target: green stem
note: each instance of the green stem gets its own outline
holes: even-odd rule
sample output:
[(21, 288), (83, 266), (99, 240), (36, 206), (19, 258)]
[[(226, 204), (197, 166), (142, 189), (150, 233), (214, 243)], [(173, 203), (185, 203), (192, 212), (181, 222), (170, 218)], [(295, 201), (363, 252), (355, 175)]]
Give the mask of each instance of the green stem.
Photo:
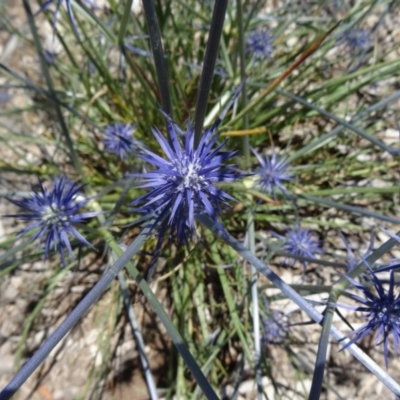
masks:
[(118, 36), (118, 43), (120, 46), (124, 46), (125, 35), (130, 15), (131, 15), (131, 11), (133, 0), (127, 0), (124, 9), (122, 17), (122, 19)]

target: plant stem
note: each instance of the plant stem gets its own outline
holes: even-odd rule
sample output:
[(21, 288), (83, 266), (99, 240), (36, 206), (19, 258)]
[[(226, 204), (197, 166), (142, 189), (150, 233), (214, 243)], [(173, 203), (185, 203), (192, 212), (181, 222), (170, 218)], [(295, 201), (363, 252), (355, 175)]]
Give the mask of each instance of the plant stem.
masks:
[(143, 6), (148, 27), (150, 39), (154, 60), (160, 92), (162, 110), (172, 118), (172, 106), (169, 85), (167, 68), (162, 43), (156, 12), (153, 0), (143, 0)]
[(118, 35), (118, 44), (123, 47), (124, 43), (126, 30), (130, 15), (131, 15), (131, 11), (133, 0), (127, 0), (124, 9), (121, 22), (120, 29)]
[(216, 62), (218, 50), (224, 22), (227, 5), (227, 0), (216, 0), (213, 12), (208, 41), (205, 55), (197, 100), (196, 104), (194, 120), (194, 148), (196, 148), (200, 142), (208, 100), (210, 90)]
[(157, 390), (152, 373), (150, 367), (146, 353), (143, 338), (132, 306), (127, 288), (126, 282), (122, 272), (118, 272), (118, 279), (124, 303), (132, 330), (135, 339), (143, 369), (145, 377), (149, 392), (150, 400), (158, 400)]

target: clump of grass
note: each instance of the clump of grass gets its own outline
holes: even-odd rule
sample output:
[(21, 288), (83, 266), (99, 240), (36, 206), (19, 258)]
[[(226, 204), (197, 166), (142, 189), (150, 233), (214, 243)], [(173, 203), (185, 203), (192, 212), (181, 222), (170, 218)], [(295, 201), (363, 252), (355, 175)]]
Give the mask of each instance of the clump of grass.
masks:
[[(380, 298), (393, 299), (394, 265), (387, 284), (373, 271), (385, 263), (397, 240), (382, 238), (380, 227), (397, 232), (398, 146), (387, 134), (397, 129), (399, 95), (393, 79), (400, 65), (400, 57), (394, 45), (387, 45), (385, 30), (398, 18), (394, 6), (368, 0), (336, 8), (316, 2), (294, 2), (292, 7), (263, 8), (259, 3), (237, 0), (224, 11), (224, 1), (213, 6), (208, 2), (148, 2), (135, 18), (130, 12), (133, 1), (114, 2), (103, 8), (89, 7), (83, 2), (66, 2), (69, 9), (59, 8), (55, 26), (51, 10), (39, 2), (35, 16), (26, 0), (20, 11), (30, 27), (29, 33), (12, 18), (14, 9), (0, 4), (0, 23), (10, 40), (18, 37), (29, 62), (17, 64), (13, 58), (1, 57), (0, 93), (8, 92), (0, 117), (2, 214), (17, 214), (6, 198), (29, 209), (38, 228), (28, 240), (14, 240), (16, 232), (32, 230), (14, 220), (4, 219), (5, 233), (0, 244), (0, 284), (7, 286), (15, 275), (25, 278), (48, 258), (40, 282), (34, 281), (17, 295), (24, 299), (37, 292), (37, 302), (27, 314), (27, 324), (12, 333), (21, 337), (20, 346), (10, 346), (19, 360), (30, 339), (41, 330), (40, 318), (80, 285), (72, 278), (72, 288), (65, 284), (67, 277), (88, 273), (84, 293), (65, 307), (68, 316), (51, 345), (45, 345), (48, 352), (83, 314), (100, 295), (112, 311), (110, 318), (100, 318), (96, 351), (106, 362), (99, 366), (94, 355), (86, 387), (78, 395), (100, 395), (121, 371), (111, 369), (125, 321), (131, 323), (151, 399), (163, 395), (180, 398), (196, 397), (201, 389), (208, 399), (225, 390), (232, 398), (244, 388), (246, 379), (254, 380), (257, 399), (272, 388), (274, 395), (318, 398), (322, 389), (346, 397), (346, 386), (327, 378), (333, 371), (324, 369), (330, 334), (398, 395), (398, 387), (389, 376), (393, 373), (389, 335), (384, 335), (384, 357), (366, 340), (369, 335), (350, 333), (348, 328), (359, 321), (353, 313), (335, 315), (334, 305), (349, 286), (362, 287), (357, 280), (364, 271), (371, 273)], [(36, 181), (49, 182), (61, 174), (81, 183), (83, 201), (74, 190), (67, 200), (56, 197), (54, 203), (44, 188), (35, 195), (28, 185)], [(370, 229), (375, 230), (380, 247), (349, 261), (353, 267), (345, 272), (346, 250), (367, 246)], [(356, 51), (354, 40), (344, 52), (345, 36), (362, 26), (375, 38)], [(61, 50), (47, 60), (40, 28), (48, 23)], [(147, 325), (135, 320), (140, 310), (161, 319), (163, 332), (152, 335), (157, 322)], [(156, 372), (145, 352), (150, 348), (170, 369), (168, 375)], [(270, 307), (285, 316), (284, 327), (264, 327), (271, 315)], [(388, 376), (362, 352), (344, 339), (347, 334), (355, 342), (363, 338), (363, 349), (375, 362), (388, 368)], [(91, 210), (72, 220), (64, 206), (76, 211), (82, 205)], [(308, 320), (323, 321), (314, 304), (326, 306), (322, 330)], [(36, 249), (32, 239), (44, 240), (49, 229), (43, 252)], [(45, 378), (61, 391), (70, 384)], [(351, 239), (344, 249), (338, 230)], [(260, 49), (258, 39), (262, 32), (269, 41)], [(72, 257), (68, 266), (63, 256), (65, 248)], [(312, 380), (311, 390), (300, 383), (307, 378)], [(284, 363), (265, 356), (276, 352)], [(331, 32), (339, 17), (345, 22)], [(275, 238), (289, 231), (287, 241)], [(241, 97), (231, 96), (239, 86)], [(286, 268), (282, 256), (295, 268)], [(308, 235), (312, 230), (322, 241)], [(86, 224), (82, 216), (94, 217)]]

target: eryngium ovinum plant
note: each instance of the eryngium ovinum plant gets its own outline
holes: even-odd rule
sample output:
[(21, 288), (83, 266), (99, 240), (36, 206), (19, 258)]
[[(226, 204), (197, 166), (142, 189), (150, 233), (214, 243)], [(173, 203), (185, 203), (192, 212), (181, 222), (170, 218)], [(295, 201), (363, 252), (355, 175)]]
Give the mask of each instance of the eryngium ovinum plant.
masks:
[[(250, 133), (268, 133), (275, 128), (273, 116), (284, 111), (287, 126), (305, 117), (289, 104), (294, 101), (338, 123), (336, 130), (346, 128), (391, 156), (395, 151), (354, 124), (361, 116), (345, 120), (311, 104), (318, 99), (312, 92), (299, 98), (282, 89), (279, 94), (290, 102), (273, 104), (273, 90), (291, 71), (292, 56), (282, 56), (280, 30), (247, 16), (248, 1), (230, 3), (226, 14), (227, 1), (195, 3), (189, 8), (173, 2), (167, 5), (144, 1), (141, 14), (131, 19), (132, 1), (110, 4), (111, 12), (103, 13), (96, 1), (45, 1), (33, 13), (28, 0), (22, 1), (41, 63), (40, 80), (46, 81), (43, 89), (15, 73), (12, 77), (37, 90), (53, 108), (61, 134), (57, 139), (61, 153), (46, 165), (26, 172), (37, 175), (29, 191), (16, 196), (7, 192), (8, 201), (19, 208), (5, 215), (8, 221), (18, 221), (17, 244), (5, 252), (4, 265), (22, 249), (33, 260), (36, 253), (43, 262), (60, 261), (56, 271), (84, 269), (90, 256), (100, 259), (103, 247), (107, 254), (107, 269), (56, 330), (48, 327), (52, 333), (0, 393), (0, 400), (11, 398), (117, 277), (137, 343), (150, 397), (155, 400), (161, 392), (152, 375), (127, 288), (124, 269), (163, 324), (167, 336), (180, 354), (168, 397), (189, 398), (201, 390), (206, 398), (215, 399), (245, 375), (223, 361), (234, 346), (241, 354), (232, 364), (248, 366), (258, 399), (268, 390), (264, 377), (274, 376), (273, 359), (267, 361), (265, 346), (287, 346), (299, 321), (291, 321), (293, 315), (272, 304), (277, 299), (288, 299), (308, 320), (303, 329), (310, 329), (309, 319), (321, 325), (309, 398), (318, 399), (324, 384), (324, 368), (330, 335), (338, 342), (338, 350), (349, 352), (394, 393), (400, 395), (399, 385), (356, 345), (361, 339), (375, 336), (372, 343), (382, 351), (386, 369), (398, 351), (400, 320), (395, 281), (396, 263), (376, 266), (375, 262), (397, 244), (398, 236), (386, 230), (391, 239), (356, 261), (351, 251), (347, 262), (325, 260), (332, 252), (321, 234), (315, 213), (308, 219), (308, 203), (398, 223), (397, 219), (312, 195), (316, 191), (315, 165), (308, 165), (307, 157), (340, 132), (326, 132), (298, 150), (280, 150), (280, 145), (266, 145), (266, 135), (250, 137)], [(63, 60), (50, 69), (36, 25), (48, 16)], [(311, 53), (322, 59), (347, 31), (331, 37), (323, 33), (305, 52), (302, 46), (293, 65), (299, 66)], [(167, 314), (150, 284), (159, 278), (157, 267), (169, 268), (172, 307)], [(331, 268), (340, 279), (323, 290), (315, 284), (312, 293), (326, 293), (319, 302), (309, 302), (304, 293), (323, 268)], [(362, 323), (343, 333), (331, 324), (336, 307), (351, 320), (355, 312), (363, 315)], [(279, 277), (281, 271), (301, 274), (302, 284), (293, 288)], [(183, 51), (186, 42), (176, 29), (188, 29), (195, 38), (190, 51)], [(126, 53), (125, 37), (137, 39), (138, 54)], [(282, 253), (276, 268), (267, 267), (267, 263), (274, 253)], [(192, 308), (185, 306), (193, 291), (195, 316), (187, 325)], [(279, 293), (264, 301), (268, 284), (277, 288)], [(388, 104), (383, 101), (362, 112), (366, 115)], [(221, 132), (226, 136), (244, 136), (244, 141), (221, 139)], [(163, 42), (170, 52), (164, 53), (158, 18), (162, 18)], [(341, 295), (354, 302), (349, 306), (338, 300)], [(281, 225), (274, 225), (274, 216), (281, 212)], [(272, 69), (271, 76), (259, 76), (260, 71)], [(219, 321), (221, 310), (226, 310), (227, 319)], [(196, 95), (193, 119), (188, 117)], [(267, 87), (265, 79), (280, 77)], [(14, 272), (18, 267), (18, 260), (10, 262)], [(63, 62), (74, 67), (65, 73)], [(250, 274), (243, 260), (254, 268)], [(186, 366), (194, 379), (186, 377)], [(213, 306), (204, 311), (207, 300)], [(154, 59), (146, 57), (151, 48)], [(201, 292), (207, 285), (211, 292)]]

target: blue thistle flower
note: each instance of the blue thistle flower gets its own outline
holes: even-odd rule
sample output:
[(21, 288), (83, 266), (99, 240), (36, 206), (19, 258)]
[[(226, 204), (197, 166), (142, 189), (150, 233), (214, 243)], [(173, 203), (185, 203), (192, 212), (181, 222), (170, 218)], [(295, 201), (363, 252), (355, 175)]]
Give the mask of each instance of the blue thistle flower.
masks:
[(342, 44), (346, 45), (350, 52), (365, 51), (370, 47), (371, 43), (371, 39), (368, 30), (364, 29), (354, 28), (349, 28), (338, 36), (339, 40), (338, 39), (338, 44)]
[(279, 311), (275, 310), (273, 311), (269, 310), (269, 315), (262, 319), (264, 328), (264, 332), (262, 338), (262, 342), (265, 344), (280, 344), (286, 336), (287, 332), (287, 323), (285, 314)]
[(57, 54), (56, 53), (49, 50), (44, 50), (44, 53), (43, 53), (45, 60), (49, 66), (53, 65), (55, 63), (57, 56)]
[(138, 148), (140, 142), (133, 139), (132, 133), (136, 126), (117, 122), (107, 126), (104, 133), (105, 135), (104, 144), (106, 151), (117, 155), (121, 159), (127, 158), (134, 150)]
[(395, 295), (394, 290), (395, 286), (394, 273), (394, 266), (390, 266), (390, 277), (388, 290), (386, 291), (381, 281), (377, 278), (376, 273), (389, 268), (382, 268), (374, 272), (367, 263), (369, 271), (368, 276), (372, 282), (373, 286), (372, 292), (369, 287), (364, 286), (348, 276), (345, 277), (358, 289), (363, 293), (364, 297), (361, 297), (352, 293), (346, 293), (350, 298), (362, 304), (357, 307), (352, 307), (341, 305), (339, 306), (353, 309), (356, 311), (365, 313), (364, 318), (368, 320), (366, 323), (346, 336), (351, 339), (348, 343), (343, 346), (341, 350), (362, 339), (371, 333), (375, 332), (375, 347), (383, 343), (384, 347), (384, 356), (386, 368), (388, 367), (388, 358), (390, 339), (390, 335), (392, 335), (395, 355), (397, 356), (399, 348), (400, 338), (400, 294)]
[(0, 87), (0, 103), (6, 103), (10, 100), (10, 96), (7, 90), (8, 89), (1, 89)]
[(261, 167), (254, 172), (257, 176), (256, 185), (259, 186), (261, 191), (273, 195), (276, 199), (276, 192), (278, 188), (283, 194), (287, 193), (286, 187), (283, 185), (282, 181), (293, 181), (293, 175), (288, 172), (290, 166), (287, 160), (283, 158), (279, 158), (275, 152), (270, 156), (263, 157), (253, 150), (253, 151), (259, 162)]
[[(320, 254), (323, 252), (320, 246), (320, 242), (315, 239), (313, 232), (308, 229), (301, 229), (300, 227), (296, 227), (296, 228), (288, 231), (285, 238), (281, 236), (279, 237), (286, 240), (282, 248), (288, 253), (294, 256), (308, 258), (312, 259), (316, 259), (316, 254)], [(302, 261), (301, 262), (305, 270), (308, 262)], [(291, 263), (294, 264), (294, 261)]]
[(223, 208), (229, 205), (228, 201), (234, 199), (215, 185), (221, 182), (231, 182), (243, 176), (236, 172), (233, 164), (222, 164), (227, 160), (235, 156), (237, 151), (229, 152), (222, 150), (227, 140), (217, 145), (219, 135), (217, 128), (236, 97), (234, 96), (215, 123), (209, 128), (205, 129), (197, 148), (194, 148), (194, 130), (188, 121), (186, 132), (181, 144), (179, 137), (182, 131), (171, 119), (167, 118), (169, 143), (157, 127), (151, 130), (166, 156), (165, 159), (146, 149), (138, 157), (156, 168), (152, 172), (131, 174), (130, 176), (141, 178), (138, 188), (150, 188), (149, 192), (135, 200), (131, 205), (143, 205), (134, 211), (146, 214), (152, 213), (156, 217), (153, 227), (158, 226), (159, 241), (157, 248), (161, 245), (162, 238), (169, 229), (171, 238), (175, 233), (179, 243), (186, 244), (196, 234), (195, 223), (195, 215), (205, 214), (212, 218), (222, 231), (224, 230), (217, 217)]
[(252, 57), (256, 60), (260, 60), (261, 61), (265, 59), (272, 60), (273, 44), (273, 38), (269, 30), (256, 30), (249, 34), (246, 40), (247, 50), (248, 53), (251, 53)]
[[(68, 16), (68, 17), (73, 28), (75, 32), (78, 37), (80, 36), (75, 20), (73, 13), (71, 4), (71, 0), (65, 0)], [(56, 0), (57, 2), (55, 10), (53, 16), (53, 21), (52, 25), (53, 27), (53, 31), (55, 32), (58, 14), (61, 4), (64, 0)], [(49, 8), (49, 6), (55, 1), (53, 0), (46, 0), (41, 6), (40, 8), (35, 15), (37, 15)], [(91, 6), (95, 8), (98, 8), (95, 3), (89, 0), (83, 0)]]
[(83, 186), (70, 181), (64, 177), (55, 180), (50, 190), (45, 189), (41, 181), (39, 179), (39, 190), (34, 192), (33, 194), (20, 200), (7, 199), (11, 202), (21, 208), (23, 212), (19, 214), (6, 215), (6, 217), (14, 217), (23, 220), (33, 222), (17, 234), (21, 237), (31, 231), (35, 231), (31, 237), (32, 241), (38, 240), (38, 247), (44, 240), (44, 260), (48, 257), (51, 248), (60, 253), (63, 265), (65, 265), (65, 256), (64, 249), (67, 249), (71, 259), (75, 259), (68, 236), (72, 236), (76, 238), (80, 244), (86, 245), (93, 248), (93, 247), (77, 230), (73, 225), (83, 223), (85, 219), (98, 215), (99, 212), (78, 213), (79, 209), (87, 204), (90, 199), (84, 199), (80, 192)]

